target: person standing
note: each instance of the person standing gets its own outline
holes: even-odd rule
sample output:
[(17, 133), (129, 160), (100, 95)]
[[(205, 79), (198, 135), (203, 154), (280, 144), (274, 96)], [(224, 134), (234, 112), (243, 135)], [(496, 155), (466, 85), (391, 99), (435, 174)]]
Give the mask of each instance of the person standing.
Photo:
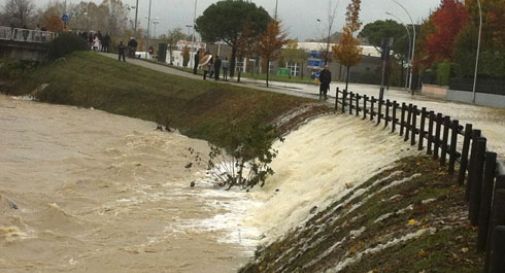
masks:
[(222, 62), (223, 78), (225, 81), (228, 80), (228, 74), (229, 64), (228, 59), (226, 56), (225, 58)]
[(322, 71), (320, 72), (319, 77), (320, 85), (319, 96), (320, 100), (327, 100), (327, 93), (330, 87), (331, 77), (331, 73), (328, 69), (328, 65), (325, 65)]
[(111, 38), (109, 34), (110, 33), (106, 33), (104, 37), (103, 36), (102, 48), (102, 52), (106, 52), (106, 54), (109, 50), (109, 47), (111, 42)]
[(123, 43), (123, 41), (120, 41), (120, 43), (118, 47), (118, 59), (120, 62), (122, 58), (123, 62), (126, 62), (125, 57), (126, 46)]
[(221, 60), (219, 56), (216, 56), (214, 63), (214, 76), (215, 80), (219, 80), (220, 71), (221, 67)]
[(131, 37), (128, 43), (129, 57), (131, 58), (135, 58), (136, 50), (138, 44), (134, 37)]
[(197, 70), (199, 65), (200, 55), (200, 49), (198, 49), (194, 56), (194, 63), (193, 74), (197, 75)]

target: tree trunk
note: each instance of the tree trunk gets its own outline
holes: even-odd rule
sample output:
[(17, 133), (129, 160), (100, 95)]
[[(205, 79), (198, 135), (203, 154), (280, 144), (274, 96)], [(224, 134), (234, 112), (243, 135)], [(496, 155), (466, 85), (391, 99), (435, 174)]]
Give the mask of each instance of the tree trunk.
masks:
[(236, 63), (237, 51), (237, 46), (234, 44), (232, 47), (232, 53), (230, 63), (230, 77), (233, 78), (234, 76)]
[(348, 85), (350, 77), (350, 66), (346, 66), (346, 71), (347, 69), (346, 76), (346, 83), (345, 90), (348, 91)]

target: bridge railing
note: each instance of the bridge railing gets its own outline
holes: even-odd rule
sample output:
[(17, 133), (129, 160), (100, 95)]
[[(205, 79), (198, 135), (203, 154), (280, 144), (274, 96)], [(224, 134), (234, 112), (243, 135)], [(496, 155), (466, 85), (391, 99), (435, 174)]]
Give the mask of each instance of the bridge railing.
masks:
[(57, 33), (47, 31), (35, 30), (26, 29), (20, 28), (15, 28), (0, 26), (0, 40), (9, 40), (23, 42), (38, 43), (42, 43), (49, 42), (54, 39), (57, 35)]

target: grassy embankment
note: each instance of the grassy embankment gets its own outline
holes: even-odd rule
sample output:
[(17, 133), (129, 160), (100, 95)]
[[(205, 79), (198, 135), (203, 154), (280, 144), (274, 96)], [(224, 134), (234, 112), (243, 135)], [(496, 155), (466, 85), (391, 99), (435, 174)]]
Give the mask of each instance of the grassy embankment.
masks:
[[(398, 161), (393, 168), (383, 171), (356, 188), (352, 189), (342, 198), (309, 219), (306, 223), (287, 234), (277, 241), (258, 250), (254, 262), (243, 268), (239, 273), (302, 272), (318, 272), (375, 273), (384, 272), (399, 273), (440, 272), (473, 273), (482, 271), (484, 254), (477, 252), (475, 245), (477, 233), (467, 219), (467, 207), (464, 201), (464, 188), (457, 185), (455, 177), (450, 175), (428, 156), (406, 158)], [(408, 240), (394, 242), (401, 237)], [(339, 264), (339, 270), (335, 270)]]
[[(31, 93), (43, 84), (49, 84), (46, 88), (34, 93), (39, 100), (46, 102), (96, 108), (118, 114), (154, 121), (164, 125), (168, 122), (170, 127), (177, 128), (185, 135), (208, 140), (222, 147), (228, 147), (232, 141), (229, 128), (232, 120), (238, 124), (238, 129), (248, 130), (256, 122), (270, 122), (284, 113), (308, 103), (314, 102), (312, 100), (212, 82), (183, 78), (147, 69), (101, 56), (92, 52), (79, 52), (66, 57), (65, 59), (27, 69), (14, 66), (9, 72), (6, 65), (0, 74), (9, 80), (8, 88), (4, 85), (3, 90), (11, 94), (20, 95)], [(311, 113), (329, 111), (326, 107), (319, 105)]]

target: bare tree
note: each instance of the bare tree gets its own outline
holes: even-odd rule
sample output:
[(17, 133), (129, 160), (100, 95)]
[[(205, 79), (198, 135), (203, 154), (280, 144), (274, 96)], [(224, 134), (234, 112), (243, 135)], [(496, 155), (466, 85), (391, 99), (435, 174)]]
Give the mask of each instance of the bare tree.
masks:
[[(324, 60), (327, 65), (330, 60), (330, 50), (331, 38), (333, 27), (335, 21), (337, 8), (340, 1), (338, 0), (336, 2), (334, 7), (332, 1), (333, 0), (328, 0), (328, 15), (327, 36), (325, 37), (326, 43), (326, 48), (324, 52)], [(318, 19), (317, 19), (319, 23), (322, 20)]]
[(1, 15), (1, 19), (3, 24), (5, 24), (16, 27), (20, 27), (27, 26), (31, 20), (34, 10), (34, 5), (32, 0), (7, 0), (7, 2), (3, 8), (3, 11)]

